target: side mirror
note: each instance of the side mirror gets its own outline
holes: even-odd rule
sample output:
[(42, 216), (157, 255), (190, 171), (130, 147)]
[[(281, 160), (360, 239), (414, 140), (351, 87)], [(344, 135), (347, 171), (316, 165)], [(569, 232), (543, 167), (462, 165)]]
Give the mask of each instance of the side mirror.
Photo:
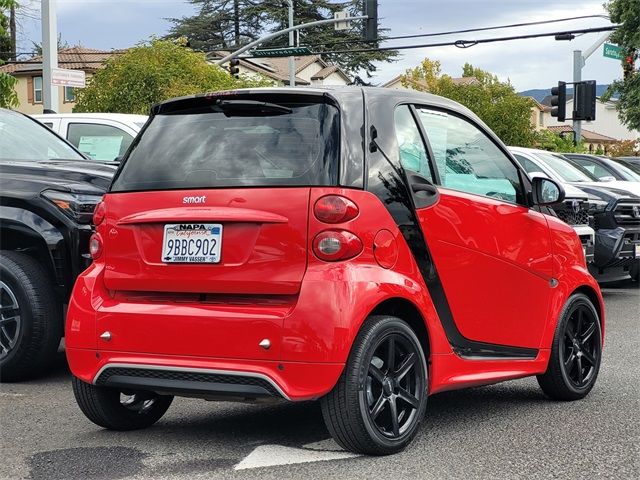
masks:
[(535, 205), (544, 206), (550, 206), (562, 202), (565, 198), (565, 192), (563, 187), (552, 179), (540, 177), (534, 177), (532, 180), (532, 185), (533, 201)]
[(609, 182), (617, 180), (612, 176), (602, 176), (604, 177), (599, 177), (599, 181), (604, 182)]

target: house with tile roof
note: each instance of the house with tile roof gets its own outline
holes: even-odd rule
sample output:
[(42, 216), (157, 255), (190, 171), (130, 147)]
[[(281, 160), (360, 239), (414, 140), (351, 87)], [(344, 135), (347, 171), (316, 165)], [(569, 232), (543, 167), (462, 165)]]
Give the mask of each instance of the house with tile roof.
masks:
[[(301, 86), (326, 85), (348, 85), (352, 83), (351, 78), (337, 66), (329, 63), (317, 55), (295, 56), (296, 78), (296, 85)], [(260, 75), (273, 81), (275, 86), (289, 86), (289, 69), (288, 56), (279, 58), (239, 58), (239, 73), (251, 76)], [(216, 51), (208, 54), (208, 59), (212, 63), (226, 56), (229, 52), (222, 51)], [(228, 67), (225, 63), (224, 68)]]
[[(10, 63), (0, 66), (0, 71), (14, 76), (17, 81), (15, 88), (20, 105), (15, 110), (28, 114), (43, 114), (43, 97), (44, 93), (42, 75), (43, 68), (41, 56), (36, 56), (29, 59)], [(104, 61), (121, 52), (91, 49), (78, 46), (62, 49), (58, 53), (58, 63), (60, 68), (84, 71), (88, 79), (98, 70), (104, 67)], [(71, 113), (76, 102), (76, 90), (72, 87), (59, 87), (59, 106), (53, 109), (59, 113)]]

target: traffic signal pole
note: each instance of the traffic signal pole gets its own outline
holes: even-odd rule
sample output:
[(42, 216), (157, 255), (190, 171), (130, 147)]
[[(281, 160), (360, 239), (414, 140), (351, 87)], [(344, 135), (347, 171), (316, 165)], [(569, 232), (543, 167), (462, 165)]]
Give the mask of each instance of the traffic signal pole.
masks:
[[(295, 62), (295, 57), (290, 55), (289, 60), (289, 86), (295, 86), (296, 79)], [(289, 28), (294, 27), (294, 7), (293, 0), (288, 0), (289, 6), (288, 16), (289, 24)], [(295, 37), (296, 33), (293, 29), (289, 33), (289, 47), (295, 47)]]
[(216, 62), (217, 65), (222, 65), (232, 59), (237, 57), (243, 53), (266, 42), (285, 34), (307, 28), (322, 25), (354, 20), (365, 20), (369, 17), (366, 14), (361, 16), (357, 16), (339, 19), (334, 18), (332, 19), (321, 20), (297, 25), (266, 35), (229, 54)]
[(43, 74), (42, 78), (43, 104), (44, 110), (48, 110), (57, 111), (59, 103), (58, 87), (52, 84), (52, 69), (58, 67), (58, 53), (57, 49), (58, 45), (57, 30), (56, 0), (41, 0), (42, 42)]
[[(581, 50), (575, 50), (573, 53), (573, 80), (574, 84), (582, 81), (582, 69), (585, 65), (588, 58), (604, 43), (609, 39), (610, 33), (606, 33), (600, 38), (583, 54)], [(581, 132), (581, 120), (573, 120), (573, 128), (576, 144), (580, 142), (582, 137)], [(574, 86), (574, 97), (573, 99), (574, 111), (576, 106), (576, 90)]]

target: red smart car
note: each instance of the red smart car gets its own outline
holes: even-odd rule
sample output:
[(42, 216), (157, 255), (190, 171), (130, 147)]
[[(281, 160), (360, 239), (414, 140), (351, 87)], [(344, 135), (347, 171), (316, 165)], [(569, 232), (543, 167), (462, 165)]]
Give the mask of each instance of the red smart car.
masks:
[(367, 454), (389, 454), (401, 450), (414, 438), (427, 407), (428, 394), (536, 375), (545, 395), (557, 400), (579, 400), (593, 388), (599, 370), (604, 328), (604, 306), (598, 286), (588, 272), (581, 244), (573, 229), (554, 216), (548, 206), (563, 199), (562, 187), (547, 178), (529, 179), (496, 136), (472, 112), (446, 99), (414, 92), (352, 87), (330, 89), (254, 89), (179, 98), (154, 106), (150, 120), (127, 153), (108, 193), (95, 212), (96, 232), (91, 241), (93, 264), (76, 283), (66, 322), (66, 343), (77, 403), (88, 418), (102, 427), (119, 430), (148, 427), (162, 417), (175, 395), (212, 399), (250, 401), (320, 399), (328, 430), (344, 449)]

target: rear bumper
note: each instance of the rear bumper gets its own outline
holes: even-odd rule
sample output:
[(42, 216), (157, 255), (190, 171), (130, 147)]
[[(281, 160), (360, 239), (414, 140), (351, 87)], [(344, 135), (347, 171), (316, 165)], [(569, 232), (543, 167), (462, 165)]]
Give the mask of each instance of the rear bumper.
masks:
[(299, 401), (315, 399), (329, 392), (342, 372), (344, 364), (250, 361), (194, 357), (182, 357), (114, 352), (99, 352), (82, 349), (66, 348), (67, 356), (74, 375), (88, 383), (124, 389), (141, 389), (166, 394), (213, 399), (241, 400), (280, 399)]

